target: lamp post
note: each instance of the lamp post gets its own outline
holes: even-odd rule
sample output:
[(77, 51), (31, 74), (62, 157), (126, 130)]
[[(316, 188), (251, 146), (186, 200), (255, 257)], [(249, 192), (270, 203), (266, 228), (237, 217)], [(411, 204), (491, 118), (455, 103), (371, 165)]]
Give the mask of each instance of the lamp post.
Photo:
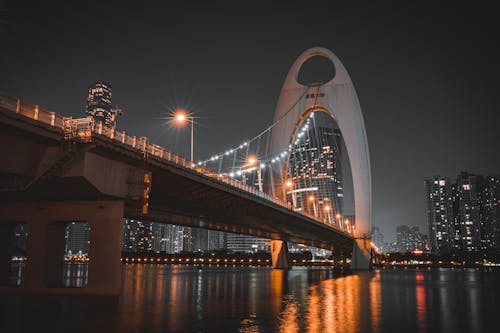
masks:
[(253, 155), (249, 155), (248, 157), (247, 155), (246, 163), (245, 167), (250, 167), (244, 171), (251, 171), (254, 169), (258, 170), (257, 171), (258, 183), (259, 191), (263, 193), (262, 174), (262, 170), (261, 172), (262, 165), (260, 165), (259, 161), (257, 156)]
[(296, 208), (296, 195), (294, 189), (294, 184), (292, 179), (287, 179), (285, 183), (286, 188), (290, 190), (291, 195), (292, 199), (292, 207), (295, 208)]
[(181, 125), (185, 122), (186, 122), (190, 123), (191, 131), (191, 135), (190, 154), (190, 158), (192, 165), (194, 162), (194, 117), (190, 116), (188, 116), (186, 111), (182, 109), (180, 109), (176, 111), (174, 115), (175, 119), (176, 122)]
[(314, 216), (318, 217), (317, 208), (315, 200), (315, 197), (312, 195), (309, 196), (309, 201), (313, 206)]
[(331, 224), (331, 206), (327, 205), (325, 205), (324, 209), (327, 215), (328, 222)]

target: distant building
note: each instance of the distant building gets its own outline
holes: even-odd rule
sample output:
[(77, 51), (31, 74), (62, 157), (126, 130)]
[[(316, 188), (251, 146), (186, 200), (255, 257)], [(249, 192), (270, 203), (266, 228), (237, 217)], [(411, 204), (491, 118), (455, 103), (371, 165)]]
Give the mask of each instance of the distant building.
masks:
[(96, 122), (99, 122), (108, 127), (116, 128), (116, 116), (122, 114), (121, 110), (113, 107), (112, 102), (112, 88), (111, 84), (102, 82), (96, 82), (88, 87), (86, 111), (87, 116), (93, 117)]
[(169, 253), (178, 253), (183, 251), (184, 241), (184, 231), (185, 227), (161, 223), (150, 222), (146, 222), (130, 219), (125, 219), (123, 226), (123, 252), (133, 252), (131, 253), (142, 252)]
[(372, 232), (371, 239), (372, 243), (376, 246), (379, 251), (382, 252), (384, 251), (385, 245), (384, 237), (382, 233), (379, 228), (374, 226), (373, 228), (372, 226)]
[(242, 252), (251, 253), (259, 251), (269, 251), (270, 245), (269, 239), (260, 238), (246, 235), (230, 233), (226, 233), (226, 249), (229, 251), (238, 252)]
[(224, 233), (220, 231), (212, 230), (197, 228), (192, 228), (192, 235), (193, 251), (201, 251), (224, 250)]
[(438, 176), (434, 176), (433, 178), (425, 180), (426, 197), (427, 207), (427, 222), (430, 245), (432, 253), (450, 253), (450, 242), (451, 236), (454, 233), (453, 224), (452, 187), (449, 178)]
[(499, 218), (500, 176), (481, 176), (463, 172), (458, 175), (455, 183), (451, 184), (448, 179), (437, 176), (425, 181), (427, 198), (429, 234), (432, 252), (437, 254), (458, 253), (476, 253), (495, 252), (500, 253), (500, 223)]
[(77, 254), (81, 255), (84, 254), (88, 254), (90, 246), (90, 227), (89, 223), (79, 222), (73, 222), (69, 223), (66, 229), (66, 239), (67, 237), (66, 246), (66, 254)]
[(404, 253), (413, 251), (418, 250), (425, 251), (425, 252), (429, 251), (428, 240), (426, 236), (420, 233), (419, 229), (416, 225), (411, 227), (404, 225), (396, 227), (397, 237), (396, 244), (397, 252)]

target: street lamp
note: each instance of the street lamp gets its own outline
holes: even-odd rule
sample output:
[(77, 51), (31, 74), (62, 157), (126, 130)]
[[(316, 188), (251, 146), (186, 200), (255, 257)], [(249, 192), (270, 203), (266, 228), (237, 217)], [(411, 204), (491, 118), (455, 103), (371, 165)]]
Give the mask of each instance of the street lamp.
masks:
[(324, 208), (325, 211), (327, 215), (327, 218), (330, 224), (331, 224), (331, 206), (327, 205)]
[(309, 201), (313, 206), (314, 216), (318, 217), (317, 208), (315, 200), (315, 197), (312, 195), (309, 196)]
[(246, 159), (246, 164), (243, 166), (249, 168), (245, 170), (242, 170), (246, 172), (251, 171), (253, 171), (255, 168), (257, 171), (258, 182), (259, 192), (263, 192), (262, 176), (262, 172), (261, 169), (263, 165), (259, 165), (258, 161), (259, 161), (257, 156), (255, 155), (248, 155)]
[(189, 115), (186, 110), (183, 109), (179, 109), (175, 111), (174, 116), (175, 122), (180, 125), (184, 125), (185, 121), (186, 122), (190, 123), (191, 130), (191, 134), (190, 157), (191, 163), (194, 163), (194, 117), (190, 116)]
[(292, 207), (295, 208), (296, 206), (296, 194), (294, 190), (294, 186), (293, 181), (292, 179), (287, 179), (285, 182), (285, 187), (290, 190), (290, 191), (292, 198)]

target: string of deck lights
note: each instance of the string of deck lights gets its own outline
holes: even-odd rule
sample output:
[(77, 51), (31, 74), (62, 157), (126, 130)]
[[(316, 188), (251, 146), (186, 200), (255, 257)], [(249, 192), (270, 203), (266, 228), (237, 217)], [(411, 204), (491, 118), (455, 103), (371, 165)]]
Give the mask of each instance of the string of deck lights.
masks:
[[(301, 139), (305, 137), (306, 131), (309, 129), (311, 120), (314, 116), (314, 112), (312, 112), (307, 119), (305, 125), (301, 128), (297, 134), (293, 144), (289, 144), (286, 150), (283, 151), (272, 157), (259, 159), (258, 161), (259, 163), (258, 168), (264, 169), (270, 165), (275, 164), (286, 157), (291, 151), (294, 145), (296, 146), (301, 143)], [(239, 150), (244, 148), (267, 132), (273, 128), (275, 124), (274, 124), (257, 136), (250, 140), (248, 140), (222, 153), (215, 155), (208, 159), (203, 161), (199, 161), (198, 164), (200, 166), (206, 166), (207, 163), (217, 161), (225, 156), (237, 153)], [(228, 173), (229, 177), (233, 178), (236, 176), (241, 176), (248, 172), (254, 171), (257, 167), (244, 170), (242, 166), (240, 170), (234, 171)]]

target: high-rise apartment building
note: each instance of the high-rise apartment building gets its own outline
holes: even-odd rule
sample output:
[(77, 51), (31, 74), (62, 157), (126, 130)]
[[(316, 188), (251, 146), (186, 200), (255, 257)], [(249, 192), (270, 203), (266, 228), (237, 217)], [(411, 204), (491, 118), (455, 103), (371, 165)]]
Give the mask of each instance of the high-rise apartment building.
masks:
[(396, 244), (397, 252), (404, 253), (417, 250), (426, 251), (426, 253), (429, 249), (428, 242), (428, 238), (424, 235), (420, 233), (419, 227), (415, 226), (410, 227), (405, 225), (401, 225), (396, 228), (397, 236)]
[(495, 251), (500, 253), (500, 223), (499, 219), (500, 177), (496, 176), (481, 176), (463, 172), (458, 175), (455, 183), (450, 184), (448, 179), (438, 176), (425, 181), (427, 197), (429, 236), (433, 253), (439, 254), (456, 253), (481, 253)]
[(292, 188), (286, 188), (287, 200), (291, 201), (296, 210), (303, 211), (322, 218), (330, 223), (335, 224), (342, 223), (337, 216), (343, 215), (343, 184), (341, 162), (341, 154), (342, 140), (340, 131), (335, 125), (335, 121), (328, 115), (321, 112), (314, 112), (307, 120), (303, 126), (303, 130), (297, 134), (298, 140), (292, 147), (288, 164), (288, 172)]
[(184, 231), (185, 227), (167, 224), (151, 222), (146, 222), (130, 219), (125, 219), (123, 226), (123, 252), (144, 252), (167, 253), (178, 253), (183, 251), (184, 241)]
[(451, 237), (454, 233), (453, 225), (454, 221), (452, 201), (452, 186), (448, 177), (434, 176), (433, 178), (425, 180), (426, 197), (427, 207), (427, 222), (430, 245), (432, 253), (450, 253), (450, 243)]
[(80, 255), (89, 253), (90, 243), (90, 227), (89, 223), (81, 222), (73, 222), (69, 223), (66, 229), (66, 253), (71, 254), (78, 254)]

